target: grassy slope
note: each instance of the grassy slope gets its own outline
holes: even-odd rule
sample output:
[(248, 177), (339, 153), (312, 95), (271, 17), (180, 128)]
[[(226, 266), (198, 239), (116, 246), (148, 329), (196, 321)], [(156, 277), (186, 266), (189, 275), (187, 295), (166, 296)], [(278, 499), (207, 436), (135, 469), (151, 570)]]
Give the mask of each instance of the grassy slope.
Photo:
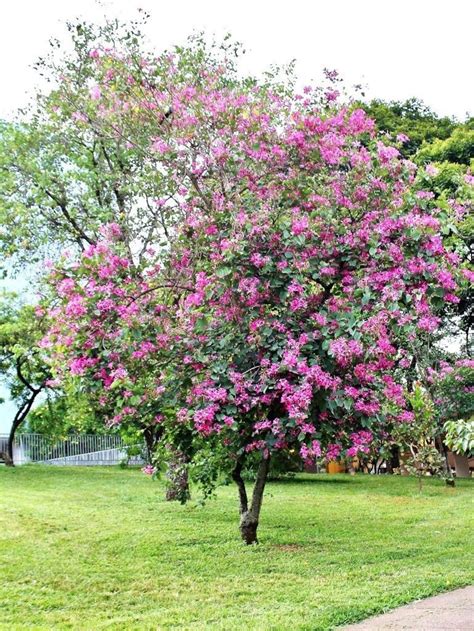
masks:
[(246, 548), (238, 540), (235, 488), (223, 488), (204, 508), (186, 507), (163, 502), (161, 485), (135, 471), (108, 468), (57, 468), (25, 467), (12, 470), (0, 468), (0, 629), (151, 629), (260, 629), (323, 630), (379, 612), (417, 598), (470, 583), (474, 577), (470, 515), (473, 488), (470, 480), (460, 481), (456, 489), (446, 488), (439, 480), (428, 480), (420, 497), (414, 479), (390, 477), (309, 476), (295, 481), (269, 484), (264, 503), (259, 546)]

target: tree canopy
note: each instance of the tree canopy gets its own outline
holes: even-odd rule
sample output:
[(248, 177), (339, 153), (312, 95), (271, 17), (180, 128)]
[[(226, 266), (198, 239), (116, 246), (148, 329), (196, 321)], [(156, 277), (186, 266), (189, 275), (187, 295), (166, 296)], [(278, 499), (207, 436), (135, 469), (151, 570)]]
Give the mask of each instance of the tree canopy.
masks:
[[(302, 95), (279, 83), (238, 80), (222, 59), (198, 47), (179, 50), (140, 62), (126, 52), (95, 47), (87, 52), (97, 66), (86, 107), (71, 118), (75, 126), (88, 125), (82, 114), (90, 108), (100, 112), (102, 128), (113, 127), (115, 136), (151, 158), (159, 174), (162, 195), (154, 204), (165, 210), (164, 243), (145, 248), (141, 259), (131, 257), (126, 229), (116, 221), (101, 228), (102, 239), (86, 246), (81, 256), (67, 256), (52, 270), (51, 283), (58, 304), (49, 314), (55, 323), (45, 343), (56, 356), (56, 365), (94, 383), (100, 403), (114, 408), (108, 423), (121, 424), (141, 413), (151, 416), (169, 441), (191, 453), (197, 476), (209, 487), (221, 470), (234, 478), (240, 492), (242, 537), (254, 542), (269, 461), (273, 453), (297, 451), (303, 460), (362, 454), (391, 435), (393, 426), (414, 419), (406, 394), (407, 372), (415, 361), (419, 366), (447, 306), (458, 304), (457, 289), (469, 280), (460, 271), (460, 254), (446, 248), (442, 233), (453, 212), (448, 202), (439, 205), (432, 191), (421, 190), (413, 162), (402, 158), (403, 136), (395, 146), (378, 137), (373, 120), (359, 107), (337, 103), (337, 91), (307, 88)], [(253, 496), (249, 501), (241, 469), (253, 461), (258, 469)]]

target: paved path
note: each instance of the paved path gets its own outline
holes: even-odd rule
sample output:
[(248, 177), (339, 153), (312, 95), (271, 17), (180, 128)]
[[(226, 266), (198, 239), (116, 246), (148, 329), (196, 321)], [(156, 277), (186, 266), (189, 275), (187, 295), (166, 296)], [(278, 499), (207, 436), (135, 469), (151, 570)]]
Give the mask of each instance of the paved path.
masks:
[(343, 627), (340, 631), (474, 631), (474, 587), (467, 587), (412, 603), (387, 613), (350, 626)]

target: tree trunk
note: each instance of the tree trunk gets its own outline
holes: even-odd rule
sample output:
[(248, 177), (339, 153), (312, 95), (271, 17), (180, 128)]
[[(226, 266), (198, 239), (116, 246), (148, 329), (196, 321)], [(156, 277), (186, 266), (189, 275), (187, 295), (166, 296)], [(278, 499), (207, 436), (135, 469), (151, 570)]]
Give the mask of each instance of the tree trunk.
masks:
[(265, 458), (263, 455), (259, 466), (252, 496), (252, 501), (250, 507), (248, 505), (248, 499), (244, 480), (241, 476), (243, 461), (239, 461), (236, 466), (232, 476), (237, 485), (239, 493), (240, 515), (240, 531), (243, 541), (248, 545), (254, 544), (258, 543), (257, 532), (264, 491), (268, 475), (270, 462), (270, 457)]
[(21, 423), (22, 418), (18, 419), (16, 416), (12, 426), (9, 435), (7, 446), (7, 452), (8, 460), (5, 460), (5, 464), (9, 466), (14, 466), (14, 461), (13, 448), (16, 429), (18, 428)]
[(258, 544), (257, 534), (258, 522), (258, 518), (256, 518), (249, 512), (245, 512), (247, 513), (241, 514), (240, 525), (240, 529), (241, 537), (247, 545)]
[(153, 456), (162, 435), (162, 430), (153, 426), (144, 426), (143, 433), (144, 438), (145, 442), (146, 454), (146, 458), (147, 464), (153, 464)]
[(438, 450), (443, 458), (443, 465), (442, 463), (443, 473), (447, 483), (449, 479), (454, 481), (448, 461), (448, 455), (447, 450), (441, 437), (437, 436), (435, 439), (435, 444)]
[(18, 359), (16, 367), (18, 378), (29, 391), (29, 395), (22, 403), (13, 420), (12, 426), (9, 435), (7, 447), (7, 451), (10, 462), (4, 461), (10, 466), (14, 466), (14, 460), (13, 449), (15, 434), (18, 428), (27, 417), (31, 409), (36, 398), (45, 386), (44, 382), (38, 387), (34, 387), (27, 381), (22, 372), (22, 362)]
[(390, 451), (390, 455), (387, 459), (386, 463), (387, 465), (387, 473), (393, 474), (394, 469), (400, 469), (400, 451), (398, 446), (394, 445)]
[(0, 452), (0, 460), (4, 460), (3, 461), (6, 466), (14, 466), (13, 460), (12, 460), (7, 452)]
[(188, 461), (185, 455), (180, 451), (174, 448), (169, 448), (170, 457), (168, 461), (167, 482), (166, 493), (165, 497), (167, 501), (178, 501), (184, 504), (190, 499), (190, 495), (188, 473), (187, 465)]
[(16, 432), (18, 428), (21, 424), (26, 418), (30, 410), (37, 395), (37, 393), (33, 393), (24, 405), (20, 409), (15, 416), (12, 425), (9, 435), (7, 446), (7, 452), (8, 460), (9, 461), (5, 460), (5, 464), (9, 466), (14, 466), (14, 441)]
[(470, 477), (469, 460), (467, 456), (460, 454), (454, 453), (456, 476), (458, 478), (466, 478)]

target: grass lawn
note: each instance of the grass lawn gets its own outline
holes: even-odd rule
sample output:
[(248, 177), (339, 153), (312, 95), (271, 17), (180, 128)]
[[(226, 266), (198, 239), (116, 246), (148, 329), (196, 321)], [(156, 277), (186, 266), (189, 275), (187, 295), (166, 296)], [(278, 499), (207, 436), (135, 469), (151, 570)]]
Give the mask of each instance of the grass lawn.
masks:
[(246, 547), (239, 541), (236, 490), (232, 487), (220, 488), (217, 500), (210, 500), (203, 508), (163, 502), (163, 487), (134, 469), (23, 466), (13, 470), (0, 467), (0, 629), (148, 630), (165, 629), (325, 630), (416, 599), (474, 582), (472, 526), (472, 481), (460, 480), (455, 488), (447, 488), (440, 480), (427, 480), (421, 497), (415, 479), (392, 477), (306, 475), (294, 480), (268, 484), (260, 526), (260, 546)]

